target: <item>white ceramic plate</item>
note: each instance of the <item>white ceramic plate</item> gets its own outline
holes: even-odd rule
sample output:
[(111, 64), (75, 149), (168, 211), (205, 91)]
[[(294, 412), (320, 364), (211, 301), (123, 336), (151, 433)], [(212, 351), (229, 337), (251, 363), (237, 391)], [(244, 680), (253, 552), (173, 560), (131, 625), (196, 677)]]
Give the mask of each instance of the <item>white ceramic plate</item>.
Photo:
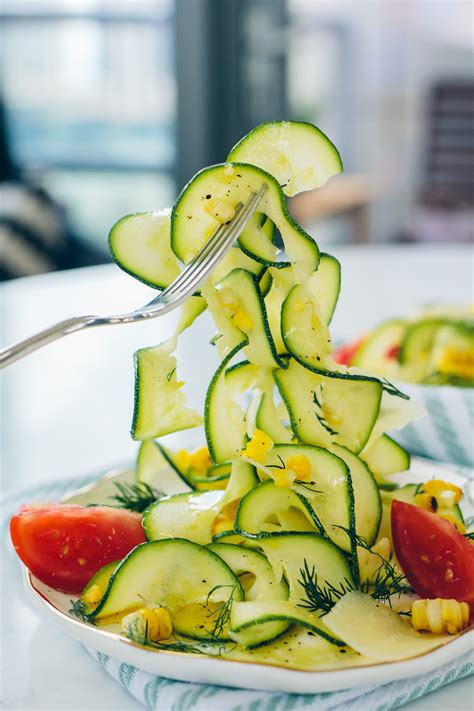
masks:
[[(474, 642), (474, 630), (469, 630), (454, 638), (438, 649), (415, 658), (397, 662), (368, 664), (350, 668), (315, 671), (303, 671), (267, 664), (252, 662), (243, 662), (201, 655), (194, 655), (171, 651), (157, 651), (143, 648), (134, 644), (117, 633), (97, 628), (82, 622), (70, 614), (70, 596), (53, 590), (36, 579), (25, 568), (25, 583), (28, 596), (43, 617), (58, 625), (69, 635), (90, 648), (95, 649), (147, 672), (177, 680), (252, 689), (300, 693), (314, 693), (332, 691), (367, 685), (377, 685), (395, 680), (419, 675), (435, 669), (472, 649)], [(448, 468), (416, 459), (413, 463), (411, 471), (398, 476), (399, 481), (423, 481), (433, 477), (446, 479), (460, 485), (466, 485), (466, 479)], [(99, 482), (69, 496), (68, 500), (86, 503), (95, 500), (109, 495), (118, 472), (113, 472)]]

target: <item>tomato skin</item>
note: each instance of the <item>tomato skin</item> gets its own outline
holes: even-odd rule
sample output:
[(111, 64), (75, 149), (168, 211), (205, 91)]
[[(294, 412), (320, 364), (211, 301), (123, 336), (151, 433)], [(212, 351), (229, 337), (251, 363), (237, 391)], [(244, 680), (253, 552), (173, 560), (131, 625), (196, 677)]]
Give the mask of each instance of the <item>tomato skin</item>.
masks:
[(419, 596), (423, 598), (435, 598), (454, 599), (474, 605), (474, 545), (455, 529), (453, 525), (436, 514), (404, 502), (393, 500), (391, 511), (391, 526), (395, 553), (399, 563), (409, 582)]
[(356, 353), (363, 342), (364, 338), (362, 337), (354, 341), (339, 348), (333, 352), (332, 357), (335, 362), (343, 365), (350, 366), (353, 359)]
[(104, 506), (88, 507), (47, 503), (34, 506), (23, 506), (10, 522), (10, 531), (12, 542), (19, 557), (29, 570), (43, 582), (55, 589), (69, 593), (80, 593), (95, 572), (108, 563), (124, 557), (136, 546), (146, 540), (140, 514), (126, 510)]
[(398, 359), (401, 350), (400, 345), (396, 344), (389, 347), (386, 352), (385, 357), (389, 359)]

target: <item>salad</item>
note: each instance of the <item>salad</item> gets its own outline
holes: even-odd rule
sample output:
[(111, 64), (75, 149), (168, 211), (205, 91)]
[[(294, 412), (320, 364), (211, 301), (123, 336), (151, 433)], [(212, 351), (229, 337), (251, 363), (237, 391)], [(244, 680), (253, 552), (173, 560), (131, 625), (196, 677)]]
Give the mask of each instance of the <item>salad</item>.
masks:
[[(87, 624), (121, 632), (128, 640), (153, 650), (168, 650), (269, 663), (306, 670), (405, 659), (429, 651), (467, 628), (474, 600), (474, 546), (459, 506), (463, 491), (443, 479), (397, 486), (389, 477), (410, 467), (410, 455), (386, 433), (420, 417), (424, 412), (384, 376), (335, 362), (329, 327), (340, 289), (340, 264), (333, 256), (320, 252), (314, 239), (290, 217), (284, 197), (321, 186), (343, 168), (332, 141), (310, 123), (282, 122), (259, 125), (233, 148), (225, 163), (203, 169), (185, 186), (171, 210), (124, 216), (110, 231), (110, 245), (114, 261), (129, 274), (160, 290), (167, 286), (209, 238), (218, 225), (231, 219), (238, 204), (266, 184), (264, 196), (242, 235), (199, 292), (185, 303), (175, 334), (164, 343), (136, 351), (134, 408), (131, 432), (140, 445), (133, 479), (118, 480), (114, 495), (87, 507), (76, 503), (25, 506), (11, 520), (11, 535), (16, 551), (29, 570), (44, 583), (71, 596), (71, 612)], [(183, 393), (175, 353), (180, 334), (208, 310), (218, 329), (210, 344), (221, 361), (208, 387), (202, 413), (190, 408)], [(172, 451), (159, 439), (171, 433), (204, 426), (202, 447)]]
[(474, 387), (474, 322), (472, 311), (457, 309), (430, 309), (411, 319), (393, 319), (385, 321), (368, 334), (344, 346), (336, 351), (333, 357), (335, 361), (342, 364), (364, 368), (374, 373), (408, 382), (420, 383), (427, 385), (451, 385), (461, 387)]

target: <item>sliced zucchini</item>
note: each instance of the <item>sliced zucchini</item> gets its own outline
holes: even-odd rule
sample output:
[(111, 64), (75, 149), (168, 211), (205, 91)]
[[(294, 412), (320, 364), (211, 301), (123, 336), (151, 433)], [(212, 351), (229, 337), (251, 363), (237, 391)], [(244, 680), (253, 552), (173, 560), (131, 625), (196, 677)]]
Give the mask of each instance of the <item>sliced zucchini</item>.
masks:
[(277, 258), (278, 250), (274, 242), (274, 226), (271, 220), (263, 216), (263, 222), (261, 213), (254, 213), (254, 214), (244, 229), (239, 239), (239, 245), (244, 254), (261, 264), (265, 266), (274, 265), (278, 264)]
[(207, 306), (205, 301), (200, 295), (193, 295), (188, 298), (181, 307), (179, 319), (176, 332), (178, 335), (191, 326), (201, 313), (206, 310)]
[[(235, 269), (218, 285), (218, 290), (222, 290), (222, 294), (232, 305), (226, 308), (226, 315), (230, 325), (237, 326), (239, 333), (238, 340), (247, 337), (248, 343), (244, 349), (245, 354), (250, 363), (263, 367), (277, 367), (283, 365), (278, 357), (268, 323), (265, 305), (257, 280), (247, 270)], [(224, 327), (222, 331), (226, 332), (228, 328)], [(237, 320), (238, 315), (242, 318)]]
[(143, 525), (147, 539), (151, 541), (172, 537), (184, 537), (196, 543), (203, 544), (211, 542), (212, 538), (212, 526), (215, 519), (222, 507), (223, 491), (211, 490), (212, 491), (195, 492), (179, 494), (162, 498), (147, 508), (143, 514)]
[(269, 270), (265, 270), (263, 274), (259, 280), (259, 284), (261, 292), (263, 299), (268, 294), (271, 288), (273, 279), (271, 272)]
[(262, 123), (251, 131), (236, 144), (227, 158), (231, 162), (240, 161), (261, 167), (276, 178), (287, 196), (292, 196), (300, 192), (323, 186), (329, 178), (341, 172), (343, 168), (339, 152), (327, 136), (311, 123), (282, 121)]
[(213, 465), (212, 465), (204, 475), (198, 475), (192, 474), (191, 481), (196, 490), (225, 489), (229, 483), (232, 467), (232, 462), (228, 461)]
[(310, 504), (316, 515), (316, 527), (323, 530), (335, 544), (344, 550), (350, 552), (351, 548), (350, 541), (344, 529), (349, 530), (354, 530), (354, 499), (348, 466), (341, 457), (320, 447), (296, 444), (275, 445), (267, 457), (265, 463), (267, 467), (276, 466), (283, 466), (287, 467), (289, 458), (293, 456), (303, 456), (310, 462), (311, 480), (298, 483), (297, 479), (293, 487), (304, 500), (305, 505)]
[(325, 323), (329, 325), (335, 310), (340, 291), (341, 281), (341, 266), (338, 260), (333, 256), (325, 253), (321, 253), (318, 269), (310, 278), (308, 284), (309, 289), (319, 304)]
[(170, 246), (170, 221), (171, 209), (167, 209), (151, 212), (130, 214), (123, 217), (113, 226), (109, 234), (109, 246), (112, 257), (115, 262), (122, 270), (151, 287), (161, 289), (166, 288), (179, 274), (180, 270), (178, 261)]
[(217, 284), (235, 269), (244, 269), (252, 274), (258, 279), (262, 278), (265, 271), (265, 267), (243, 253), (239, 247), (235, 246), (226, 254), (222, 261), (217, 264), (212, 273), (210, 279), (213, 284)]
[(368, 371), (385, 375), (389, 374), (397, 369), (398, 365), (398, 361), (396, 357), (390, 356), (394, 348), (400, 347), (407, 327), (406, 322), (396, 319), (385, 322), (374, 329), (366, 339), (361, 343), (352, 360), (352, 365), (364, 369)]
[(258, 550), (260, 549), (258, 539), (245, 538), (235, 531), (231, 530), (218, 533), (213, 536), (212, 543), (223, 543), (236, 546)]
[(93, 604), (88, 600), (93, 587), (98, 586), (102, 597), (107, 587), (111, 577), (121, 561), (117, 560), (105, 565), (97, 571), (89, 581), (81, 593), (80, 600), (84, 607), (85, 614), (91, 614), (96, 607), (97, 607), (101, 600)]
[(377, 478), (382, 479), (394, 473), (405, 471), (410, 468), (410, 454), (398, 443), (386, 434), (382, 434), (379, 438), (367, 447), (362, 450), (359, 455), (361, 459), (365, 461), (371, 471)]
[(290, 442), (292, 438), (292, 433), (282, 421), (289, 422), (289, 416), (283, 403), (275, 404), (274, 397), (275, 383), (272, 370), (268, 368), (259, 368), (246, 361), (244, 361), (226, 370), (226, 384), (231, 390), (234, 397), (240, 397), (245, 391), (250, 390), (258, 399), (256, 403), (255, 414), (253, 423), (249, 423), (250, 437), (255, 427), (267, 433), (274, 442)]
[(274, 370), (274, 377), (281, 396), (287, 408), (293, 431), (301, 442), (328, 447), (333, 442), (346, 446), (357, 453), (365, 446), (377, 420), (382, 396), (382, 384), (376, 380), (359, 379), (357, 376), (345, 378), (334, 378), (316, 374), (301, 365), (292, 358), (285, 370)]
[(135, 374), (134, 407), (133, 418), (131, 430), (132, 437), (137, 440), (144, 440), (154, 438), (174, 432), (202, 425), (203, 421), (201, 415), (185, 406), (185, 396), (181, 390), (183, 383), (178, 382), (176, 370), (177, 366), (176, 359), (172, 354), (176, 347), (176, 338), (172, 338), (158, 346), (150, 348), (144, 348), (135, 352), (134, 356)]
[(349, 564), (346, 558), (336, 545), (320, 535), (313, 533), (286, 533), (285, 532), (262, 535), (260, 542), (263, 551), (274, 568), (277, 578), (284, 574), (289, 585), (290, 591), (289, 599), (297, 605), (306, 605), (308, 601), (303, 579), (305, 568), (317, 575), (317, 584), (323, 588), (330, 585), (338, 589), (342, 586), (346, 589), (354, 589), (354, 582)]
[(230, 637), (243, 647), (251, 649), (271, 641), (284, 632), (293, 624), (298, 624), (338, 646), (345, 646), (343, 642), (330, 632), (326, 626), (317, 615), (297, 606), (294, 602), (287, 600), (281, 601), (268, 601), (264, 602), (258, 601), (234, 603), (232, 607)]
[(146, 440), (141, 443), (137, 457), (136, 470), (136, 481), (151, 485), (164, 494), (167, 495), (189, 492), (193, 487), (190, 481), (183, 474), (177, 466), (171, 454), (157, 442), (153, 440)]
[(249, 463), (239, 458), (232, 460), (232, 466), (230, 478), (223, 498), (221, 504), (225, 506), (241, 499), (258, 484), (259, 480), (253, 466)]
[(436, 335), (439, 329), (447, 323), (445, 319), (431, 318), (418, 320), (410, 325), (405, 329), (403, 340), (401, 341), (399, 358), (400, 362), (405, 365), (410, 364), (421, 367), (426, 366), (430, 358)]
[(284, 580), (277, 580), (272, 567), (264, 555), (258, 551), (229, 544), (221, 543), (211, 543), (207, 547), (222, 558), (240, 580), (245, 592), (245, 600), (254, 601), (286, 600), (288, 596), (288, 587)]
[(226, 379), (225, 375), (226, 369), (232, 359), (242, 348), (244, 344), (240, 343), (224, 358), (213, 377), (207, 391), (205, 403), (205, 431), (207, 443), (212, 461), (216, 463), (233, 459), (242, 448), (246, 434), (246, 421), (244, 412), (231, 396), (231, 392), (226, 385)]
[(382, 510), (381, 496), (376, 482), (372, 473), (365, 462), (353, 452), (342, 446), (333, 444), (331, 450), (346, 463), (349, 468), (355, 505), (355, 532), (366, 540), (369, 545), (373, 544), (376, 540), (380, 525)]
[(113, 573), (106, 591), (100, 603), (91, 614), (91, 618), (97, 620), (142, 607), (145, 603), (155, 606), (163, 606), (169, 610), (174, 624), (174, 613), (184, 607), (194, 604), (218, 603), (227, 601), (231, 595), (236, 602), (244, 599), (244, 592), (238, 580), (223, 560), (211, 551), (188, 540), (176, 538), (141, 544), (131, 551)]
[(300, 264), (302, 269), (310, 273), (316, 270), (319, 262), (319, 251), (315, 241), (295, 222), (288, 212), (284, 195), (278, 183), (272, 175), (252, 165), (241, 163), (228, 163), (212, 166), (201, 171), (187, 184), (178, 197), (173, 207), (171, 217), (171, 246), (176, 256), (185, 263), (189, 262), (219, 225), (230, 220), (233, 216), (238, 203), (245, 203), (252, 192), (258, 192), (264, 183), (268, 187), (259, 204), (259, 211), (269, 217), (281, 233), (289, 259)]
[(263, 533), (282, 529), (276, 514), (293, 509), (303, 514), (305, 527), (303, 530), (323, 531), (322, 526), (312, 506), (304, 496), (288, 488), (278, 487), (271, 481), (263, 481), (242, 498), (237, 511), (235, 521), (235, 530), (244, 537), (257, 538)]
[(277, 269), (270, 268), (268, 271), (272, 276), (272, 286), (265, 298), (265, 302), (269, 324), (273, 339), (278, 353), (282, 354), (286, 353), (286, 347), (283, 341), (281, 334), (280, 322), (282, 305), (284, 301), (295, 282), (295, 277), (293, 269), (289, 264), (283, 268)]
[(296, 284), (289, 292), (282, 306), (280, 323), (282, 339), (288, 352), (296, 357), (304, 365), (308, 364), (318, 368), (331, 351), (331, 340), (328, 328), (318, 303), (311, 295), (310, 290), (301, 284)]

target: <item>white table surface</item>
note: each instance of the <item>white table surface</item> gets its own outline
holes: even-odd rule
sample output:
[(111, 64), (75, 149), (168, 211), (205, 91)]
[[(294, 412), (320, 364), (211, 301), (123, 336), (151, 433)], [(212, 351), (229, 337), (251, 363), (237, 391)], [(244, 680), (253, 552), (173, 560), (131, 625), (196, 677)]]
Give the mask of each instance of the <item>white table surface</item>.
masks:
[[(1, 491), (9, 491), (53, 479), (100, 472), (133, 459), (137, 448), (128, 435), (131, 418), (133, 381), (132, 354), (135, 349), (160, 342), (172, 333), (175, 317), (171, 314), (153, 322), (98, 329), (68, 337), (11, 366), (2, 376), (0, 421), (1, 425)], [(25, 601), (16, 563), (2, 545), (1, 694), (4, 709), (137, 709), (138, 704), (96, 664), (82, 647), (42, 621)], [(466, 304), (473, 301), (473, 251), (468, 247), (339, 247), (332, 250), (343, 264), (343, 287), (332, 327), (333, 337), (353, 336), (388, 316), (402, 314), (422, 303)], [(153, 292), (110, 265), (23, 279), (0, 286), (0, 335), (3, 346), (63, 318), (84, 313), (105, 314), (127, 310), (147, 300)], [(214, 330), (206, 317), (184, 337), (179, 351), (180, 378), (188, 381), (189, 402), (198, 407), (216, 364), (215, 356), (207, 343)], [(465, 679), (405, 707), (416, 710), (454, 709), (463, 711), (474, 707), (474, 680)]]

